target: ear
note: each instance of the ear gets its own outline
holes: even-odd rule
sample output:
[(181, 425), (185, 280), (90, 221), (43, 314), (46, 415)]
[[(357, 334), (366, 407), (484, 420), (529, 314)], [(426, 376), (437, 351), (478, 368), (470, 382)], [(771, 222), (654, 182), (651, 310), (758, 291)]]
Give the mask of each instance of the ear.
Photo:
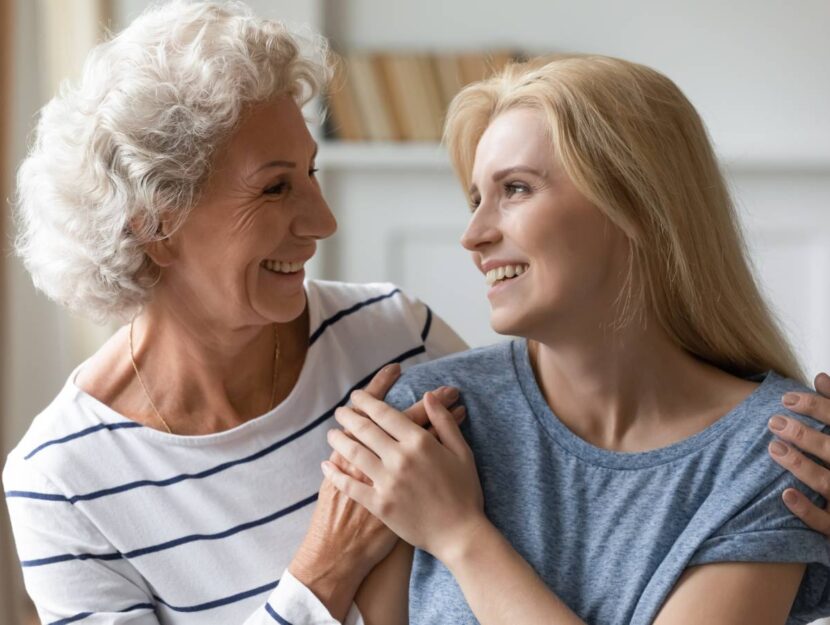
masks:
[(167, 267), (171, 265), (175, 258), (174, 250), (170, 236), (164, 238), (155, 240), (149, 243), (144, 246), (144, 251), (153, 262), (160, 267)]
[[(176, 257), (174, 237), (170, 232), (171, 230), (169, 222), (164, 220), (150, 242), (143, 244), (144, 251), (153, 263), (160, 267), (166, 267), (172, 264)], [(134, 232), (140, 232), (142, 228), (141, 222), (131, 221), (130, 225)]]

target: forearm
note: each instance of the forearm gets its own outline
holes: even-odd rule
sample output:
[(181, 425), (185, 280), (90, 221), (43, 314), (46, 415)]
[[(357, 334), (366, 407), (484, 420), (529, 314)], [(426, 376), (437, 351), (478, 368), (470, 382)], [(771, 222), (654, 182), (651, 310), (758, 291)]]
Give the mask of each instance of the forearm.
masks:
[(376, 566), (364, 581), (357, 593), (355, 600), (364, 620), (365, 625), (408, 625), (408, 591), (414, 548), (401, 539), (388, 557)]
[(459, 584), (471, 609), (482, 625), (512, 625), (519, 622), (525, 625), (584, 625), (583, 621), (568, 608), (542, 581), (533, 569), (512, 547), (496, 528), (488, 521), (483, 521), (459, 543), (442, 559)]

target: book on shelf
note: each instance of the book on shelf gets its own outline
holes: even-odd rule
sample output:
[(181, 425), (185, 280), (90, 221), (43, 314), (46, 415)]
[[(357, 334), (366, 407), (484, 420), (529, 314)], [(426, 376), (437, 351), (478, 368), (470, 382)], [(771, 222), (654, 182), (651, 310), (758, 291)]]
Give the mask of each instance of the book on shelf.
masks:
[(510, 61), (520, 57), (511, 51), (499, 50), (487, 52), (444, 53), (364, 51), (349, 53), (343, 57), (328, 97), (330, 116), (327, 131), (329, 138), (336, 140), (357, 141), (402, 141), (435, 142), (441, 139), (444, 118), (450, 101), (466, 84), (483, 79), (502, 68)]
[(364, 140), (377, 141), (391, 141), (400, 140), (401, 134), (396, 120), (388, 104), (389, 97), (379, 68), (372, 55), (368, 53), (357, 53), (346, 56), (347, 81), (351, 82), (365, 133)]
[(346, 79), (347, 74), (345, 62), (341, 61), (335, 65), (335, 73), (328, 92), (328, 134), (335, 136), (344, 141), (360, 141), (365, 139), (367, 133), (364, 128), (354, 91), (354, 86), (352, 81)]

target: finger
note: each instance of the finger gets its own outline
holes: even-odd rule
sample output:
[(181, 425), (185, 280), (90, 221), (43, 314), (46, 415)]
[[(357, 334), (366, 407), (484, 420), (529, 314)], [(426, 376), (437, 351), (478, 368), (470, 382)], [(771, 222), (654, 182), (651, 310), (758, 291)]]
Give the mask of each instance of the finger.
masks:
[(830, 472), (805, 456), (795, 448), (777, 439), (768, 445), (770, 454), (775, 461), (785, 468), (804, 484), (821, 495), (826, 499), (830, 499)]
[[(458, 406), (451, 410), (456, 423), (461, 424), (466, 417), (466, 408), (463, 406)], [(434, 436), (435, 438), (439, 438), (438, 434), (433, 425), (431, 425), (427, 428), (427, 432)]]
[(327, 436), (328, 441), (334, 450), (338, 452), (349, 462), (366, 475), (374, 482), (376, 477), (383, 466), (379, 458), (360, 443), (345, 435), (345, 433), (338, 429), (333, 429), (328, 431)]
[(789, 392), (784, 395), (781, 402), (790, 410), (813, 418), (827, 424), (830, 424), (830, 399), (822, 396), (816, 393), (797, 392)]
[(830, 375), (822, 372), (817, 375), (814, 381), (814, 385), (817, 391), (824, 396), (830, 398)]
[(380, 399), (384, 398), (389, 390), (394, 384), (400, 376), (401, 372), (400, 364), (392, 363), (380, 369), (374, 376), (364, 389), (368, 393), (374, 397)]
[(430, 421), (435, 429), (442, 444), (458, 456), (466, 455), (470, 449), (463, 437), (452, 413), (439, 403), (437, 399), (433, 397), (431, 393), (424, 394), (424, 401)]
[(406, 415), (383, 402), (362, 391), (354, 391), (350, 397), (354, 406), (365, 414), (386, 432), (398, 441), (413, 438), (418, 438), (424, 434), (422, 428), (412, 423)]
[(830, 537), (830, 513), (818, 507), (803, 494), (796, 489), (792, 488), (785, 490), (782, 497), (787, 508), (811, 528), (826, 536)]
[(338, 469), (354, 478), (371, 485), (372, 483), (370, 479), (358, 469), (350, 463), (337, 451), (332, 451), (329, 459)]
[(775, 415), (768, 421), (768, 427), (774, 434), (782, 439), (795, 445), (801, 450), (830, 463), (830, 435), (820, 432), (796, 419), (790, 418), (783, 415)]
[[(429, 421), (422, 399), (403, 412), (408, 416), (412, 422), (422, 426), (428, 425)], [(459, 391), (455, 387), (443, 386), (433, 391), (444, 406), (449, 407), (453, 405), (459, 398)]]
[(371, 512), (370, 506), (372, 501), (374, 492), (372, 488), (353, 478), (340, 471), (335, 465), (326, 461), (321, 464), (321, 468), (326, 478), (337, 490), (366, 508)]
[(350, 408), (341, 407), (335, 410), (335, 420), (346, 429), (350, 437), (358, 441), (382, 459), (384, 455), (390, 452), (397, 441), (391, 437), (368, 417), (360, 415)]

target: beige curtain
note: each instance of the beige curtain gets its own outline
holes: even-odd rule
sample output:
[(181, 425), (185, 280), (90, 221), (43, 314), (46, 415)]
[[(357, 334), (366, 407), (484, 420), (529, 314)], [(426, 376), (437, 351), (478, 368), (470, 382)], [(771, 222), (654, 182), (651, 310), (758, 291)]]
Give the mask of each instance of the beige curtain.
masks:
[[(42, 105), (54, 94), (61, 80), (78, 77), (84, 59), (90, 48), (100, 40), (111, 15), (109, 0), (0, 0), (0, 355), (5, 355), (8, 348), (8, 338), (15, 329), (9, 327), (9, 311), (14, 299), (9, 293), (8, 269), (9, 239), (8, 204), (16, 161), (21, 155), (12, 153), (13, 129), (24, 127), (27, 133), (31, 131), (34, 110), (13, 110), (12, 94), (22, 76), (12, 76), (18, 66), (28, 77), (37, 76), (39, 84), (27, 84), (25, 88), (38, 91), (37, 101)], [(24, 593), (17, 555), (12, 543), (6, 506), (0, 507), (0, 625), (35, 625), (38, 621)], [(109, 331), (75, 318), (67, 319), (64, 326), (69, 344), (63, 347), (75, 363), (89, 355)], [(5, 459), (5, 454), (17, 441), (4, 439), (9, 430), (3, 423), (16, 415), (0, 415), (0, 467)], [(24, 59), (14, 58), (16, 44), (12, 37), (21, 37), (20, 42), (37, 41), (38, 51)], [(10, 392), (8, 371), (3, 369), (5, 358), (0, 358), (0, 397)], [(19, 17), (31, 16), (35, 19), (14, 19), (19, 11)]]
[[(7, 312), (6, 308), (10, 298), (6, 297), (6, 270), (4, 261), (8, 251), (7, 240), (8, 198), (10, 194), (11, 164), (11, 104), (9, 95), (12, 91), (13, 9), (11, 0), (0, 0), (0, 354), (5, 353), (6, 348)], [(17, 560), (12, 544), (7, 512), (5, 505), (0, 508), (0, 622), (17, 625), (20, 621), (21, 593)], [(4, 368), (5, 358), (0, 358), (0, 397), (6, 391), (4, 382), (6, 378)], [(0, 426), (0, 450), (7, 450), (9, 442), (4, 440), (4, 428)]]

